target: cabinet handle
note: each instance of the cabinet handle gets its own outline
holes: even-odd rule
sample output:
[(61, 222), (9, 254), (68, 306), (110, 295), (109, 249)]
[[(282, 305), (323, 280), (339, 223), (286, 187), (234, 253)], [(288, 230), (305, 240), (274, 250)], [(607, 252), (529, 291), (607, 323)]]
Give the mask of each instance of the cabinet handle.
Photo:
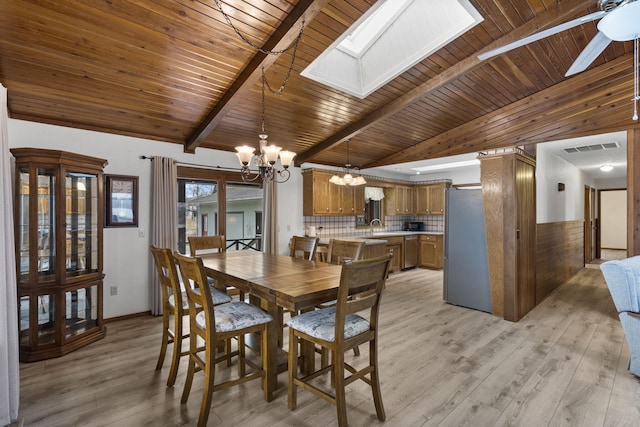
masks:
[(329, 212), (329, 207), (326, 207), (326, 212)]

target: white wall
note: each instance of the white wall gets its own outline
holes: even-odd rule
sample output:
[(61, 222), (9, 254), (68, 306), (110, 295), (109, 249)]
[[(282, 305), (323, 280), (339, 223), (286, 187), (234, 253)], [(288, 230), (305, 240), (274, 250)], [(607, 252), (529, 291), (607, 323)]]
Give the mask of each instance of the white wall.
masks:
[[(588, 182), (581, 171), (563, 159), (549, 153), (543, 144), (539, 144), (536, 155), (536, 186), (537, 198), (536, 202), (537, 214), (537, 223), (545, 223), (578, 220), (584, 220), (584, 185), (595, 185), (591, 182)], [(563, 183), (565, 187), (564, 191), (558, 191), (558, 183)]]
[[(151, 161), (139, 159), (141, 155), (171, 157), (181, 162), (213, 166), (237, 168), (239, 163), (234, 153), (198, 148), (195, 154), (184, 153), (181, 145), (70, 128), (10, 119), (8, 129), (10, 148), (25, 147), (56, 149), (107, 159), (108, 163), (104, 172), (108, 174), (135, 175), (139, 177), (139, 228), (105, 228), (104, 233), (104, 317), (108, 318), (150, 310), (150, 292), (149, 277), (152, 266), (152, 259), (149, 249), (151, 167)], [(293, 167), (290, 181), (278, 186), (279, 231), (278, 235), (280, 252), (286, 254), (290, 235), (303, 232), (302, 218), (302, 181), (300, 169)], [(110, 286), (118, 286), (118, 296), (109, 296)]]
[(603, 191), (600, 193), (601, 203), (601, 247), (608, 249), (627, 249), (627, 190), (613, 190), (611, 191)]

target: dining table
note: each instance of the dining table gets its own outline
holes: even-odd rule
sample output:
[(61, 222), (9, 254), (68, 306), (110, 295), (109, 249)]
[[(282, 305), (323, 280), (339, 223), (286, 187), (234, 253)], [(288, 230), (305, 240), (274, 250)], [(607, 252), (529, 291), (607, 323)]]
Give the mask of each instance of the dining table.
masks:
[[(202, 256), (203, 264), (208, 276), (212, 277), (217, 288), (224, 290), (228, 286), (234, 287), (250, 295), (250, 298), (259, 300), (260, 306), (275, 319), (268, 325), (267, 332), (266, 364), (265, 368), (266, 374), (265, 386), (267, 390), (267, 400), (272, 400), (278, 387), (277, 377), (278, 373), (278, 356), (282, 346), (280, 338), (282, 335), (281, 310), (287, 310), (293, 313), (310, 309), (321, 303), (336, 300), (342, 267), (318, 261), (313, 261), (282, 255), (272, 254), (250, 250), (228, 251)], [(308, 346), (301, 351), (308, 370), (313, 356), (313, 347)]]

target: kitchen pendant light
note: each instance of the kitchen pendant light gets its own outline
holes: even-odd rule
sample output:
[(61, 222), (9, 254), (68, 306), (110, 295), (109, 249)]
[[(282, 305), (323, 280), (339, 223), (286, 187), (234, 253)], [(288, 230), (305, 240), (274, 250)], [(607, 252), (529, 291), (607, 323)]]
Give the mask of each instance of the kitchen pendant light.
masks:
[[(341, 178), (338, 174), (334, 174), (330, 179), (329, 182), (334, 184), (343, 186), (347, 185), (356, 186), (366, 184), (366, 180), (361, 175), (353, 176), (351, 172), (352, 165), (350, 164), (349, 155), (349, 140), (346, 141), (347, 147), (347, 163), (345, 164), (343, 176)], [(355, 167), (354, 170), (358, 170)]]

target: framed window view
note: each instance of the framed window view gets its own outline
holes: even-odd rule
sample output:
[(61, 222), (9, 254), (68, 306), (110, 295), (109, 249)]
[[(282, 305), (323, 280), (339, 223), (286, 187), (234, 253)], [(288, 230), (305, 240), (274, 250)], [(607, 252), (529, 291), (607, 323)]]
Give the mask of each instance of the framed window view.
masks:
[(105, 227), (138, 227), (138, 176), (104, 175), (105, 179), (105, 219), (104, 223)]

